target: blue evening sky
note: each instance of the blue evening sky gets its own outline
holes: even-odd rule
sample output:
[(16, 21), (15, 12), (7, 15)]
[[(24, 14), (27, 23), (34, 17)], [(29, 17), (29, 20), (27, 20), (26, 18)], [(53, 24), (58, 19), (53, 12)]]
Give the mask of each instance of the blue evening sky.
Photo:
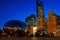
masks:
[[(0, 29), (2, 29), (4, 24), (5, 23), (10, 20), (19, 20), (25, 22), (25, 18), (30, 15), (33, 14), (37, 15), (35, 14), (37, 14), (36, 9), (36, 0), (0, 0)], [(60, 0), (41, 0), (44, 4), (44, 13), (46, 18), (48, 18), (48, 10), (53, 10), (55, 14), (56, 13), (58, 15), (60, 15)]]

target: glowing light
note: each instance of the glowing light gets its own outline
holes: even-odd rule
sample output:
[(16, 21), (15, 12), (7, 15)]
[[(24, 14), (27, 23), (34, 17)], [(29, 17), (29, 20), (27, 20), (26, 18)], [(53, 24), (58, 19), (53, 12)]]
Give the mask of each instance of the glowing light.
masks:
[(34, 36), (37, 31), (37, 27), (33, 27), (33, 34)]

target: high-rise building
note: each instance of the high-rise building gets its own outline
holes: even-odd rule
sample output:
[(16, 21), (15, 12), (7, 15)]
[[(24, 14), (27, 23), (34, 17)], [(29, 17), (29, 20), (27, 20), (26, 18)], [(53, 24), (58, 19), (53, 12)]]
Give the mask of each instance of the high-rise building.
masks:
[(44, 20), (43, 8), (43, 4), (40, 0), (40, 2), (37, 2), (37, 20), (39, 29), (42, 29)]
[(42, 32), (45, 31), (43, 32), (47, 31), (46, 20), (45, 16), (44, 15), (44, 11), (43, 2), (39, 1), (37, 1), (37, 20), (38, 26), (37, 24), (38, 30), (41, 30)]
[(36, 27), (37, 28), (36, 31), (38, 30), (42, 30), (40, 31), (45, 33), (47, 31), (46, 22), (46, 18), (44, 17), (44, 13), (43, 2), (39, 1), (36, 1), (37, 7), (37, 16), (31, 15), (25, 19), (27, 20), (25, 21), (28, 26), (31, 26), (29, 27), (32, 33), (33, 31), (34, 33), (33, 29), (34, 31)]
[(31, 14), (31, 15), (27, 17), (25, 21), (28, 26), (35, 26), (36, 24), (36, 16), (33, 14)]
[(29, 34), (27, 35), (31, 35), (34, 34), (35, 36), (35, 29), (33, 34), (33, 28), (35, 28), (36, 24), (36, 15), (32, 14), (31, 15), (27, 17), (25, 21), (28, 26), (28, 30)]

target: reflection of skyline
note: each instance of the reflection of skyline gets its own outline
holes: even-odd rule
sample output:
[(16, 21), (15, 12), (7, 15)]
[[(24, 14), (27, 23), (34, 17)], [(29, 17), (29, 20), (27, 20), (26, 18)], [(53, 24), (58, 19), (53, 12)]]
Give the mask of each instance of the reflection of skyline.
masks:
[[(6, 21), (11, 20), (17, 20), (15, 19), (24, 21), (26, 17), (30, 15), (31, 13), (36, 14), (36, 8), (35, 10), (36, 6), (35, 1), (37, 0), (24, 0), (26, 1), (22, 0), (18, 1), (20, 0), (12, 1), (14, 0), (7, 0), (9, 1), (5, 0), (7, 1), (3, 0), (5, 1), (0, 0), (0, 4), (1, 8), (0, 13), (0, 28), (1, 30), (3, 25)], [(47, 0), (42, 0), (44, 3), (44, 11), (45, 9), (44, 13), (47, 18), (48, 14), (47, 16), (48, 12), (48, 10), (51, 9), (58, 15), (60, 15), (59, 13), (60, 13), (59, 9), (60, 10), (59, 8), (60, 6), (59, 7), (60, 1), (60, 0), (56, 1), (58, 0), (51, 0), (45, 1)], [(58, 11), (57, 12), (57, 10), (58, 10)]]
[(20, 28), (24, 29), (22, 28), (27, 28), (27, 26), (24, 22), (17, 20), (10, 20), (12, 21), (7, 21), (4, 25), (4, 27), (8, 27), (15, 28), (16, 27)]

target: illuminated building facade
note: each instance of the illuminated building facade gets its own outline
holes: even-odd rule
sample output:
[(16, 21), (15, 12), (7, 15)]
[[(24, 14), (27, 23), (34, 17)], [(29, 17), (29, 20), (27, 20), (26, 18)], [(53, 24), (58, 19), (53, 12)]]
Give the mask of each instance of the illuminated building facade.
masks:
[(43, 29), (42, 28), (44, 24), (43, 25), (44, 19), (43, 8), (43, 3), (41, 2), (37, 2), (37, 20), (39, 29)]
[(35, 26), (36, 24), (36, 16), (32, 14), (28, 17), (27, 17), (25, 21), (28, 26)]
[[(40, 30), (40, 33), (44, 34), (43, 33), (51, 35), (53, 34), (55, 36), (60, 36), (60, 16), (56, 15), (52, 10), (49, 10), (48, 14), (48, 18), (45, 18), (44, 15), (44, 11), (43, 4), (40, 0), (40, 2), (37, 1), (37, 14), (36, 18), (38, 19), (35, 19), (33, 20), (35, 24), (37, 22), (36, 27), (37, 27), (36, 31), (33, 24), (33, 22), (31, 26), (30, 24), (31, 21), (29, 21), (29, 23), (27, 22), (28, 20), (25, 22), (29, 25), (30, 25), (30, 33), (32, 34), (33, 33), (34, 35), (34, 32)], [(31, 17), (29, 18), (28, 16), (29, 20), (31, 20), (32, 18)], [(35, 22), (34, 20), (35, 20), (37, 21)], [(35, 31), (33, 31), (34, 28)]]
[(43, 2), (40, 1), (39, 3), (37, 0), (37, 24), (38, 30), (41, 30), (43, 32), (47, 31), (46, 28), (47, 30), (46, 23), (46, 19), (44, 15), (44, 11)]
[(60, 35), (60, 16), (56, 15), (51, 9), (49, 12), (49, 17), (47, 19), (47, 26), (48, 32), (49, 34), (52, 33), (56, 35), (54, 36), (60, 36), (59, 33)]
[[(46, 26), (46, 18), (44, 17), (44, 9), (43, 9), (43, 3), (41, 1), (39, 2), (38, 1), (36, 2), (37, 3), (37, 16), (31, 15), (29, 17), (27, 17), (25, 22), (26, 22), (26, 24), (29, 26), (31, 35), (33, 33), (34, 34), (35, 31), (37, 32), (37, 30), (41, 30), (41, 34), (43, 31), (44, 33), (47, 32), (47, 26)], [(36, 27), (36, 30), (35, 30), (35, 27)], [(31, 33), (31, 32), (33, 32)], [(35, 30), (35, 31), (34, 30)]]
[[(34, 29), (37, 24), (36, 23), (36, 16), (32, 14), (28, 17), (27, 17), (25, 21), (28, 26), (28, 28), (29, 34), (27, 35), (31, 35), (34, 34), (35, 32), (35, 29)], [(33, 32), (34, 32), (34, 33), (33, 33)]]
[[(27, 17), (26, 19), (25, 22), (28, 25), (28, 29), (27, 30), (24, 29), (25, 32), (27, 32), (28, 31), (28, 34), (30, 36), (30, 35), (36, 35), (37, 32), (39, 35), (44, 33), (44, 34), (49, 34), (50, 35), (50, 34), (53, 34), (54, 36), (60, 36), (60, 16), (56, 15), (52, 10), (49, 10), (49, 12), (48, 12), (48, 18), (45, 18), (45, 16), (44, 16), (44, 7), (43, 7), (43, 2), (39, 1), (36, 2), (37, 5), (37, 15), (35, 15), (33, 14)], [(9, 24), (12, 24), (12, 23), (9, 23), (9, 24), (7, 23), (8, 25), (4, 26), (4, 31), (6, 31), (6, 32), (8, 31), (9, 32), (10, 31), (10, 34), (12, 34), (13, 33), (13, 31), (16, 31), (17, 29), (22, 29), (20, 27), (23, 27), (23, 26), (26, 27), (26, 25), (22, 23), (21, 23), (19, 21), (17, 22), (15, 21), (13, 22), (13, 25), (11, 26)], [(13, 27), (13, 26), (15, 26)]]

